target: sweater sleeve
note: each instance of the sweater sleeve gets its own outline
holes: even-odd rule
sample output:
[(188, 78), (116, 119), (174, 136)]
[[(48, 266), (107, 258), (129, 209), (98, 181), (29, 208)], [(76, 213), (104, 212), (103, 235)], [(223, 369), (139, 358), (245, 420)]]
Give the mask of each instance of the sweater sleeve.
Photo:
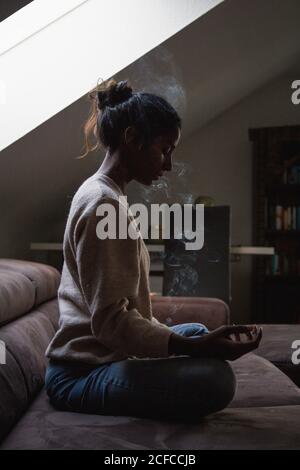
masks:
[[(80, 288), (85, 302), (91, 316), (91, 326), (93, 334), (99, 342), (111, 350), (130, 356), (141, 357), (168, 357), (168, 344), (172, 330), (157, 324), (146, 318), (135, 308), (129, 308), (130, 300), (137, 296), (140, 277), (140, 239), (133, 239), (129, 237), (125, 239), (117, 238), (99, 239), (96, 230), (97, 225), (102, 218), (96, 215), (96, 207), (88, 215), (83, 217), (81, 221), (77, 223), (74, 238)], [(123, 210), (116, 199), (106, 200), (101, 202), (108, 202), (115, 208), (116, 220), (119, 221), (119, 211)], [(131, 220), (127, 215), (127, 227)], [(116, 226), (117, 235), (119, 225), (117, 221)]]

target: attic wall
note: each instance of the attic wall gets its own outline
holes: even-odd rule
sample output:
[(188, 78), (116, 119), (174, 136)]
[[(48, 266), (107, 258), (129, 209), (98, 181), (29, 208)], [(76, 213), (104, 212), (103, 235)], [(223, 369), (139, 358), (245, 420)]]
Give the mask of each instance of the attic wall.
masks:
[(0, 165), (1, 190), (0, 205), (1, 220), (0, 241), (0, 257), (11, 257), (29, 259), (33, 255), (29, 250), (30, 242), (39, 241), (61, 241), (63, 234), (64, 224), (72, 197), (77, 187), (98, 167), (99, 155), (90, 155), (87, 159), (78, 160), (74, 158), (79, 155), (83, 143), (81, 128), (83, 122), (88, 112), (88, 101), (75, 103), (6, 149), (1, 152)]
[[(213, 197), (217, 204), (230, 204), (232, 211), (232, 244), (252, 245), (252, 163), (251, 148), (248, 138), (248, 129), (252, 127), (261, 127), (300, 124), (300, 105), (296, 106), (291, 103), (291, 82), (300, 77), (299, 69), (291, 71), (249, 96), (195, 133), (185, 141), (183, 146), (178, 148), (177, 159), (182, 160), (192, 169), (189, 180), (189, 190), (194, 196), (201, 195), (208, 195)], [(250, 289), (251, 271), (251, 257), (243, 256), (241, 263), (232, 263), (232, 315), (233, 321), (241, 323), (250, 321), (251, 315), (251, 293)]]

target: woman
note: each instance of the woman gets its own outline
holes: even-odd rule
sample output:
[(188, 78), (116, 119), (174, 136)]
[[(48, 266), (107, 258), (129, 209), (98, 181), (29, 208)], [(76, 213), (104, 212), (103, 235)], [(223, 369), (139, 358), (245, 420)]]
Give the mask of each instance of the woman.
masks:
[[(106, 204), (115, 209), (115, 221), (118, 226), (120, 212), (124, 214), (125, 207), (121, 202), (126, 193), (126, 185), (133, 180), (148, 186), (165, 172), (172, 170), (172, 153), (180, 139), (181, 120), (172, 106), (161, 97), (152, 94), (133, 91), (126, 81), (117, 82), (113, 79), (100, 85), (90, 95), (92, 102), (91, 114), (84, 128), (86, 149), (85, 155), (102, 144), (107, 152), (104, 160), (98, 171), (82, 184), (73, 198), (64, 234), (64, 264), (58, 294), (60, 317), (59, 328), (45, 354), (50, 358), (46, 374), (46, 388), (52, 404), (59, 409), (78, 412), (188, 420), (196, 420), (205, 415), (223, 409), (232, 400), (235, 390), (235, 377), (227, 360), (233, 360), (258, 347), (262, 332), (251, 326), (222, 327), (210, 333), (203, 324), (191, 323), (169, 327), (160, 323), (152, 316), (149, 288), (149, 255), (142, 237), (99, 237), (99, 214)], [(127, 227), (134, 221), (126, 212)], [(96, 137), (96, 144), (92, 146), (90, 136)], [(247, 335), (247, 341), (241, 341), (240, 334)]]

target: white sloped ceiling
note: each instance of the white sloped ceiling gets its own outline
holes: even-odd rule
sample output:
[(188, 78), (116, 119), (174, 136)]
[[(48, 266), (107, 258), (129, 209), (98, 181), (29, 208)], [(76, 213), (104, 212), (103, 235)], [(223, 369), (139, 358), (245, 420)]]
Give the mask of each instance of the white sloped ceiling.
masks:
[[(92, 87), (98, 77), (106, 79), (119, 71), (182, 29), (221, 2), (221, 0), (153, 0), (149, 1), (133, 0), (116, 0), (112, 2), (105, 0), (62, 0), (55, 2), (47, 0), (36, 0), (31, 3), (0, 23), (0, 61), (2, 97), (0, 120), (1, 130), (5, 125), (5, 132), (0, 133), (0, 150), (11, 144), (78, 99)], [(15, 109), (18, 109), (18, 120), (15, 119)]]

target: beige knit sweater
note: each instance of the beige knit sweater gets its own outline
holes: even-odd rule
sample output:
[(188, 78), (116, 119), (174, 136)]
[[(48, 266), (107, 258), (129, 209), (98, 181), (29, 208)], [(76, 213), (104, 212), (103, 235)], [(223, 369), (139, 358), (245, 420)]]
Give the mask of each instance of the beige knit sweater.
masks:
[[(144, 358), (167, 357), (169, 337), (172, 333), (171, 329), (157, 321), (152, 315), (149, 287), (149, 253), (141, 236), (137, 239), (99, 239), (96, 234), (96, 226), (100, 219), (96, 214), (96, 209), (100, 204), (109, 202), (114, 205), (117, 212), (125, 209), (118, 203), (118, 197), (124, 195), (118, 185), (109, 177), (101, 173), (100, 169), (80, 186), (72, 201), (65, 230), (63, 247), (64, 259), (61, 281), (58, 292), (58, 300), (60, 316), (59, 328), (47, 349), (46, 356), (52, 359), (100, 364), (124, 359), (130, 357)], [(127, 223), (133, 220), (129, 213)]]

